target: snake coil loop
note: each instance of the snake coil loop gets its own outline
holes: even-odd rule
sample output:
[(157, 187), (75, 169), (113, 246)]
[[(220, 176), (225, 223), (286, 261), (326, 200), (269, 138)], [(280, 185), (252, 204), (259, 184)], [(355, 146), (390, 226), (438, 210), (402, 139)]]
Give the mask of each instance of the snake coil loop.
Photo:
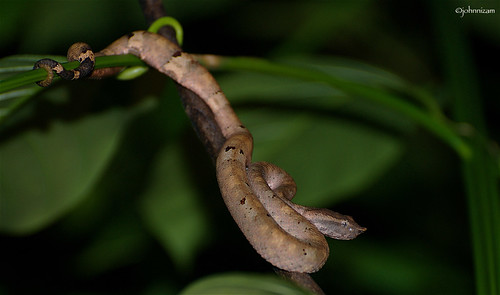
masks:
[(68, 49), (67, 58), (69, 62), (77, 60), (81, 63), (78, 67), (72, 70), (67, 70), (58, 62), (52, 59), (42, 59), (36, 62), (33, 69), (44, 68), (47, 72), (47, 77), (43, 80), (36, 83), (42, 87), (47, 87), (52, 83), (54, 76), (54, 72), (64, 80), (74, 80), (87, 77), (93, 72), (95, 61), (95, 56), (91, 48), (87, 43), (79, 42), (74, 44)]
[(323, 266), (329, 254), (329, 249), (324, 235), (334, 238), (346, 240), (353, 239), (365, 230), (350, 217), (325, 209), (311, 208), (294, 204), (290, 201), (296, 192), (296, 185), (292, 177), (282, 169), (272, 164), (265, 162), (250, 163), (253, 141), (248, 131), (243, 131), (231, 136), (226, 142), (221, 150), (217, 159), (217, 177), (223, 198), (232, 216), (249, 242), (260, 255), (276, 267), (289, 271), (307, 273), (315, 272)]

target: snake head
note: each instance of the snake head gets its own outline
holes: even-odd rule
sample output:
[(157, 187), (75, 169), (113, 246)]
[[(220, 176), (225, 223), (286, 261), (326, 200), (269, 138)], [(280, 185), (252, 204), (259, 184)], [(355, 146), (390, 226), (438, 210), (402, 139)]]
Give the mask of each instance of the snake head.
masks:
[(351, 216), (344, 215), (327, 209), (313, 209), (309, 213), (314, 210), (314, 214), (312, 214), (311, 218), (306, 217), (317, 227), (320, 232), (329, 237), (334, 239), (341, 240), (351, 240), (355, 238), (367, 229), (358, 225)]

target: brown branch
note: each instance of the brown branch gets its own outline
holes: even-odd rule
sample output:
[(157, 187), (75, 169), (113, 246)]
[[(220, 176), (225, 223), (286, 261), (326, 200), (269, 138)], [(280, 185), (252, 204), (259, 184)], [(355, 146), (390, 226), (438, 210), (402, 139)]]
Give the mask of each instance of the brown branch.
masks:
[[(216, 157), (225, 140), (217, 123), (215, 122), (213, 113), (200, 97), (188, 89), (178, 84), (177, 85), (178, 92), (185, 110), (196, 132), (213, 162), (215, 163)], [(139, 0), (142, 9), (148, 25), (152, 24), (156, 19), (167, 16), (161, 0)], [(159, 29), (158, 33), (178, 45), (175, 35), (175, 30), (170, 26), (165, 26)]]
[[(205, 148), (215, 164), (219, 151), (227, 139), (223, 135), (220, 128), (215, 119), (213, 113), (207, 105), (198, 95), (181, 85), (177, 84), (178, 91), (182, 101), (185, 110), (193, 126)], [(315, 294), (324, 294), (321, 289), (308, 274), (302, 273), (296, 273), (282, 270), (278, 273), (284, 277), (297, 284), (301, 287)], [(159, 18), (167, 15), (163, 6), (161, 0), (139, 0), (144, 14), (149, 25)], [(157, 33), (176, 43), (175, 33), (172, 27), (163, 27)]]
[(177, 84), (177, 88), (186, 113), (190, 119), (193, 126), (200, 139), (214, 164), (220, 149), (226, 140), (222, 134), (220, 128), (216, 122), (213, 113), (200, 97), (188, 89)]
[(281, 270), (283, 269), (274, 268), (276, 274), (300, 287), (317, 295), (326, 295), (321, 288), (314, 280), (309, 274), (305, 273), (292, 272)]

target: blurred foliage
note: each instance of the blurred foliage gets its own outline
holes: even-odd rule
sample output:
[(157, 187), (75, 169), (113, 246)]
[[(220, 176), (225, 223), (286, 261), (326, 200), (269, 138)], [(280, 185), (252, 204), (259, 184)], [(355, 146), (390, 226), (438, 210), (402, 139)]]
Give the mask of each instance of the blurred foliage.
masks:
[[(183, 112), (173, 83), (152, 70), (132, 82), (115, 80), (62, 82), (43, 90), (33, 87), (0, 98), (0, 109), (15, 102), (22, 105), (0, 127), (0, 294), (179, 294), (199, 294), (197, 290), (218, 290), (216, 294), (293, 294), (288, 284), (267, 276), (223, 273), (234, 272), (271, 272), (271, 268), (249, 246), (230, 217), (220, 197), (212, 165)], [(405, 118), (382, 107), (349, 97), (325, 85), (254, 73), (223, 72), (215, 75), (240, 117), (255, 137), (255, 160), (265, 160), (280, 165), (296, 179), (298, 187), (297, 203), (330, 208), (352, 216), (369, 231), (354, 241), (330, 241), (331, 254), (326, 266), (313, 276), (328, 294), (473, 294), (474, 286), (471, 242), (465, 196), (458, 159), (449, 148)], [(185, 32), (184, 50), (190, 52), (256, 56), (317, 65), (368, 84), (399, 85), (405, 80), (433, 92), (446, 112), (450, 110), (453, 96), (443, 83), (447, 77), (438, 53), (443, 53), (432, 17), (433, 7), (417, 1), (286, 1), (164, 0), (168, 14), (180, 20)], [(2, 0), (0, 14), (0, 57), (18, 54), (63, 55), (71, 43), (84, 40), (98, 50), (129, 31), (146, 28), (140, 8), (135, 0), (74, 0), (70, 1)], [(476, 72), (488, 130), (492, 138), (498, 140), (498, 72), (492, 62), (500, 46), (500, 15), (455, 15), (454, 7), (472, 5), (500, 9), (498, 1), (447, 1), (445, 9), (467, 34)], [(254, 293), (244, 290), (252, 285)]]

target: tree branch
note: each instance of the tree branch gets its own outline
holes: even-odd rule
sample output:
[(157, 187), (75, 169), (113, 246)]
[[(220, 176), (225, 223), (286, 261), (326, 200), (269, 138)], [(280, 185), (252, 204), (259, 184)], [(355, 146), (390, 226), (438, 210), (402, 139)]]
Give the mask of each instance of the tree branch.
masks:
[[(178, 84), (177, 85), (177, 89), (186, 113), (188, 116), (195, 130), (209, 155), (214, 163), (216, 159), (217, 155), (225, 140), (217, 123), (215, 122), (213, 113), (200, 97), (188, 89)], [(142, 9), (148, 25), (152, 24), (156, 19), (167, 16), (161, 0), (139, 0)], [(175, 30), (170, 26), (165, 26), (159, 29), (158, 33), (178, 45), (175, 35)]]
[[(221, 130), (215, 119), (213, 112), (209, 107), (198, 95), (181, 85), (177, 84), (178, 91), (182, 101), (186, 113), (190, 119), (193, 126), (205, 148), (215, 164), (219, 151), (227, 139), (223, 135)], [(280, 270), (279, 274), (283, 277), (293, 282), (303, 288), (315, 294), (324, 294), (321, 289), (307, 273), (299, 273)], [(163, 6), (161, 0), (139, 0), (148, 24), (150, 24), (159, 18), (167, 15)], [(158, 33), (172, 41), (177, 43), (174, 30), (170, 26), (159, 29)]]

